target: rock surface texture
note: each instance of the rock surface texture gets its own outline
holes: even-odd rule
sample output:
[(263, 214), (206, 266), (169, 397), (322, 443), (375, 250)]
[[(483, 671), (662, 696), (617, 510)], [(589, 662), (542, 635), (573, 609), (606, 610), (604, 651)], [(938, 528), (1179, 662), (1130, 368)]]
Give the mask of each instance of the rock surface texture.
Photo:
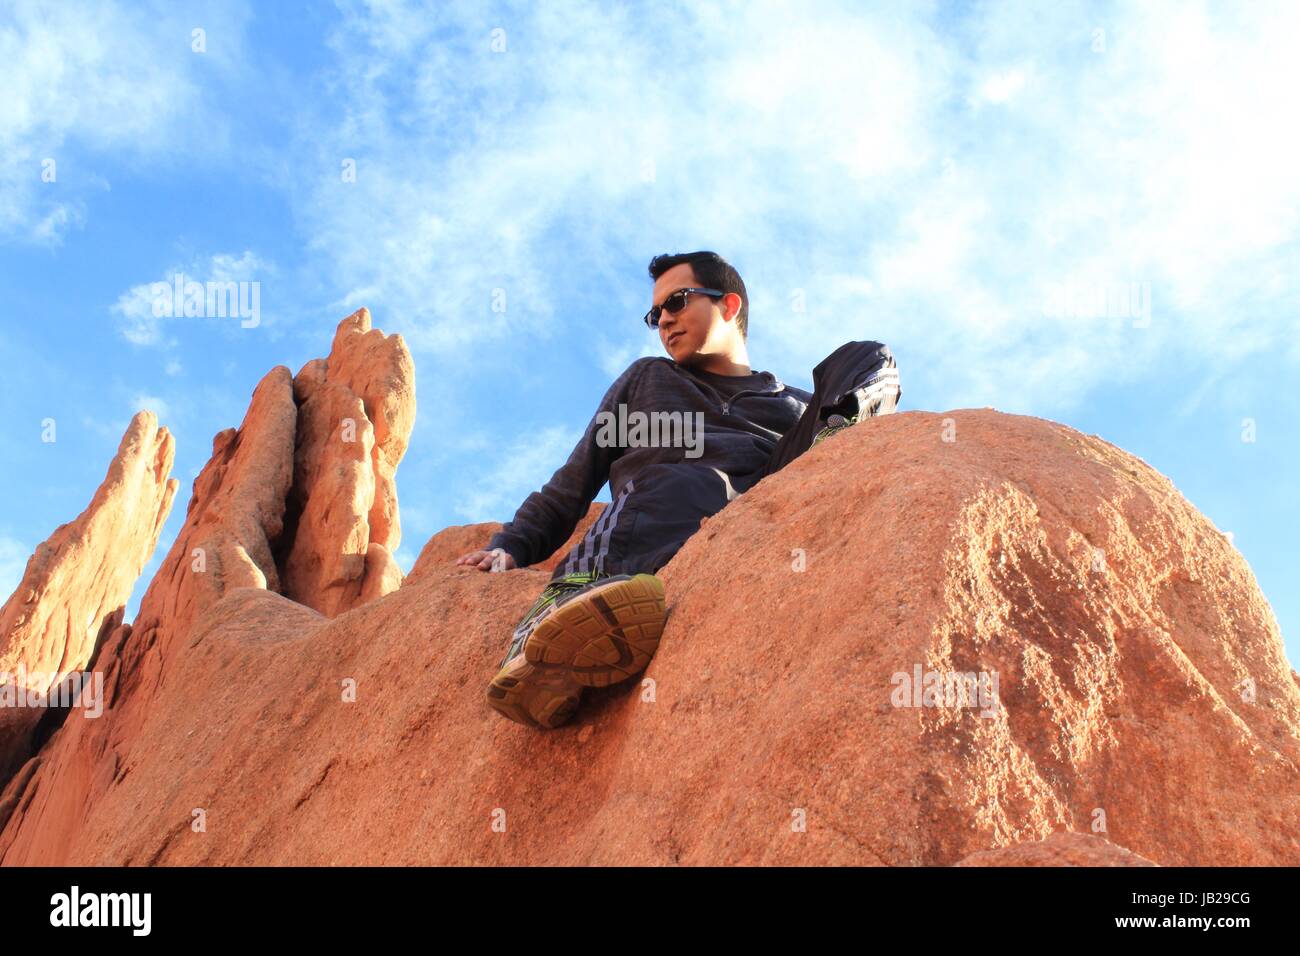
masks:
[[(431, 542), (401, 589), (365, 600), (372, 545), (390, 548), (384, 428), (400, 431), (359, 377), (335, 371), (331, 359), (294, 379), (278, 368), (259, 385), (243, 428), (218, 436), (213, 459), (198, 480), (185, 529), (151, 586), (134, 628), (116, 628), (100, 654), (109, 700), (102, 720), (68, 719), (0, 796), (0, 860), (3, 864), (493, 864), (1268, 865), (1300, 863), (1300, 684), (1287, 662), (1275, 618), (1242, 556), (1162, 475), (1109, 443), (1048, 421), (985, 410), (898, 413), (846, 429), (751, 489), (707, 522), (662, 571), (670, 613), (660, 650), (641, 681), (590, 692), (573, 722), (545, 734), (500, 719), (481, 699), (511, 630), (550, 576), (542, 566), (492, 575), (452, 565), (455, 556), (484, 544), (493, 525), (449, 529)], [(297, 578), (294, 551), (314, 540), (347, 541), (351, 560)], [(342, 413), (364, 414), (374, 435), (363, 456), (323, 440)], [(345, 503), (343, 519), (316, 520), (311, 500), (326, 486)], [(285, 501), (303, 502), (296, 524), (324, 530), (286, 545)], [(196, 547), (207, 553), (207, 573), (190, 571)], [(276, 555), (288, 555), (293, 575), (277, 571)]]
[(1116, 846), (1100, 836), (1073, 832), (1058, 832), (1037, 843), (1025, 843), (1003, 848), (976, 852), (955, 865), (962, 867), (1095, 866), (1146, 867), (1157, 865), (1142, 857)]

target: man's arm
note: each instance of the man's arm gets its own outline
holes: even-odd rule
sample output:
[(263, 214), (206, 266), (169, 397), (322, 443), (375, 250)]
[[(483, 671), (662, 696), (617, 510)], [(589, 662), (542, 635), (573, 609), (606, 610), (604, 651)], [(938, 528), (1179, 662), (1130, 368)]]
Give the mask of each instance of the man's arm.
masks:
[(641, 358), (632, 363), (607, 390), (583, 435), (564, 464), (541, 489), (529, 495), (509, 522), (489, 540), (488, 549), (503, 548), (521, 568), (545, 559), (567, 540), (608, 478), (612, 462), (624, 452), (620, 447), (601, 447), (595, 438), (600, 427), (598, 419), (603, 411), (617, 416), (618, 404), (628, 404), (637, 380), (651, 358)]

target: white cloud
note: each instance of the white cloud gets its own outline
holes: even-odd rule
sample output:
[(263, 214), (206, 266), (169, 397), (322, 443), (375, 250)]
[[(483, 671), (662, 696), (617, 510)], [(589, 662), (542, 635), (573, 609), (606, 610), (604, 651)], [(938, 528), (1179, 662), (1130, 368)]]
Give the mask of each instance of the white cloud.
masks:
[(249, 250), (245, 250), (239, 257), (229, 253), (219, 253), (211, 257), (201, 281), (211, 280), (220, 282), (239, 281), (251, 281), (262, 273), (272, 273), (276, 272), (274, 264), (263, 260)]
[(154, 314), (154, 305), (159, 291), (151, 283), (144, 283), (132, 287), (122, 294), (109, 311), (119, 316), (119, 330), (126, 339), (137, 345), (157, 345), (162, 343), (165, 318)]
[[(82, 224), (86, 218), (88, 189), (101, 190), (105, 183), (93, 170), (107, 156), (174, 157), (199, 147), (209, 155), (221, 148), (224, 121), (205, 106), (198, 85), (207, 68), (221, 69), (238, 56), (239, 37), (249, 13), (242, 2), (180, 9), (169, 3), (117, 3), (112, 0), (63, 0), (54, 4), (33, 0), (5, 0), (0, 21), (0, 63), (4, 64), (4, 95), (0, 97), (0, 237), (57, 246), (68, 229)], [(190, 50), (190, 30), (197, 18), (222, 39), (203, 60)], [(94, 158), (77, 162), (89, 150)]]
[[(340, 110), (306, 122), (302, 136), (323, 145), (319, 168), (332, 171), (355, 153), (357, 182), (343, 183), (338, 173), (310, 180), (300, 200), (314, 245), (347, 290), (342, 308), (368, 303), (420, 350), (462, 356), (466, 348), (552, 336), (575, 307), (619, 293), (606, 314), (621, 316), (632, 339), (650, 287), (643, 263), (681, 235), (731, 237), (776, 214), (840, 216), (842, 197), (789, 188), (791, 180), (818, 182), (850, 177), (867, 194), (881, 188), (875, 177), (914, 169), (927, 160), (914, 129), (917, 102), (943, 75), (942, 51), (931, 42), (927, 61), (890, 26), (822, 15), (775, 31), (763, 12), (697, 13), (659, 33), (628, 12), (519, 6), (488, 21), (473, 6), (439, 5), (417, 14), (406, 4), (344, 7), (347, 18), (338, 35)], [(640, 282), (611, 260), (629, 255), (640, 261)], [(506, 51), (494, 54), (490, 47), (492, 28), (505, 29)], [(500, 287), (508, 296), (505, 313), (492, 311), (493, 292)], [(665, 47), (690, 70), (666, 66)], [(808, 109), (820, 89), (833, 100)], [(373, 48), (359, 55), (358, 37), (370, 38)]]
[(57, 245), (71, 223), (81, 224), (84, 220), (84, 213), (81, 202), (75, 203), (58, 203), (49, 208), (32, 229), (31, 236), (37, 243), (47, 245)]
[[(846, 339), (881, 338), (903, 353), (940, 402), (1051, 412), (1070, 407), (1098, 386), (1166, 364), (1173, 350), (1236, 358), (1283, 345), (1295, 355), (1296, 275), (1300, 139), (1286, 91), (1300, 86), (1300, 61), (1279, 38), (1300, 33), (1300, 8), (1283, 4), (1203, 8), (1153, 3), (1122, 12), (1079, 5), (1005, 4), (958, 13), (926, 8), (864, 13), (856, 6), (767, 4), (685, 12), (652, 32), (628, 13), (523, 5), (484, 18), (476, 6), (392, 3), (345, 6), (337, 38), (339, 111), (315, 116), (303, 132), (320, 144), (323, 170), (356, 155), (356, 184), (317, 179), (296, 197), (327, 270), (349, 291), (343, 305), (371, 304), (420, 351), (474, 367), (477, 350), (516, 350), (522, 361), (577, 343), (611, 376), (644, 346), (636, 322), (649, 291), (643, 263), (654, 253), (713, 247), (737, 264), (751, 289), (751, 360), (793, 380)], [(1117, 287), (1134, 281), (1150, 288), (1151, 321), (1045, 314), (1046, 289), (1067, 285)], [(608, 325), (568, 327), (573, 312), (610, 316)], [(505, 30), (506, 51), (491, 52), (492, 29)], [(497, 287), (508, 295), (504, 314), (490, 307)], [(795, 289), (804, 290), (806, 312), (789, 308)], [(1093, 51), (1096, 27), (1106, 29), (1105, 50)], [(1238, 307), (1249, 292), (1257, 308)]]
[[(260, 258), (246, 249), (242, 254), (219, 253), (204, 259), (195, 259), (187, 266), (173, 265), (156, 280), (135, 285), (123, 292), (109, 310), (118, 320), (118, 331), (129, 341), (137, 345), (174, 347), (178, 344), (175, 337), (167, 338), (165, 334), (168, 328), (177, 328), (175, 322), (194, 321), (183, 316), (175, 316), (175, 289), (179, 278), (182, 289), (187, 282), (209, 283), (250, 282), (260, 281), (264, 274), (273, 275), (278, 271), (274, 263)], [(167, 375), (177, 375), (180, 370), (180, 363), (172, 360), (166, 367)]]
[(140, 410), (148, 410), (155, 414), (160, 423), (165, 423), (171, 419), (171, 408), (167, 401), (155, 395), (141, 393), (134, 396), (131, 401), (133, 413)]
[[(987, 18), (971, 26), (977, 41), (967, 74), (985, 76), (981, 60), (1020, 62), (1034, 55), (1033, 95), (1007, 96), (1022, 85), (1006, 72), (980, 82), (983, 95), (1004, 105), (996, 120), (978, 112), (954, 118), (949, 136), (967, 140), (952, 166), (899, 197), (897, 223), (877, 244), (865, 273), (882, 286), (874, 305), (888, 316), (886, 334), (907, 345), (946, 388), (951, 404), (991, 404), (1020, 410), (1069, 407), (1097, 386), (1166, 366), (1180, 349), (1205, 359), (1240, 359), (1288, 341), (1300, 300), (1295, 287), (1277, 282), (1261, 302), (1260, 285), (1299, 264), (1295, 239), (1300, 213), (1300, 180), (1288, 171), (1300, 166), (1300, 137), (1276, 91), (1300, 86), (1298, 61), (1274, 37), (1292, 34), (1300, 23), (1294, 6), (1207, 9), (1147, 4), (1110, 24), (1106, 53), (1093, 53), (1076, 8), (1055, 8), (1028, 31), (1026, 6), (988, 7)], [(1150, 324), (1143, 328), (1124, 316), (1051, 315), (1044, 309), (1045, 289), (1064, 286), (1112, 290), (1133, 282), (1150, 289)]]
[(976, 105), (983, 103), (1003, 104), (1018, 96), (1027, 82), (1027, 70), (1022, 68), (1010, 68), (991, 75), (980, 84), (971, 102)]

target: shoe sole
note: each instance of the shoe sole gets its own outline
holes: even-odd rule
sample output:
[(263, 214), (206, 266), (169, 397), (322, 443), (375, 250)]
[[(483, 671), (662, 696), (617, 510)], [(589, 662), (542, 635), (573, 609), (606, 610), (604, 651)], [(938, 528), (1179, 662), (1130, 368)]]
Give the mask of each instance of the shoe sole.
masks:
[(580, 705), (583, 688), (568, 675), (529, 664), (521, 655), (517, 655), (500, 670), (490, 683), (486, 693), (486, 701), (491, 707), (510, 720), (538, 729), (553, 729), (567, 722)]
[(529, 663), (547, 672), (566, 674), (581, 686), (604, 687), (627, 680), (645, 669), (657, 650), (665, 624), (665, 603), (663, 585), (657, 576), (642, 573), (627, 579), (593, 587), (561, 605), (538, 625), (525, 643), (524, 656)]
[(557, 606), (530, 636), (523, 652), (506, 663), (488, 685), (485, 701), (500, 714), (515, 722), (538, 729), (554, 729), (569, 721), (579, 707), (584, 686), (606, 686), (623, 681), (645, 669), (657, 649), (664, 625), (665, 607), (662, 582), (653, 575), (645, 574), (593, 587)]

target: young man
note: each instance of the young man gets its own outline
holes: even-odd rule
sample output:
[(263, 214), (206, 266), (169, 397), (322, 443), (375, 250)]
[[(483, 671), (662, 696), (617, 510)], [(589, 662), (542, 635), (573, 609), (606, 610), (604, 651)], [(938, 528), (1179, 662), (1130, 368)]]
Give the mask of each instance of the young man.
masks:
[[(455, 562), (488, 572), (527, 566), (548, 557), (568, 538), (607, 479), (615, 496), (586, 534), (555, 569), (551, 581), (517, 627), (487, 694), (487, 702), (506, 717), (533, 727), (552, 728), (570, 719), (580, 702), (582, 689), (624, 681), (645, 669), (657, 648), (666, 615), (662, 582), (655, 575), (710, 515), (825, 437), (864, 418), (895, 411), (901, 392), (895, 360), (886, 345), (872, 341), (845, 343), (814, 368), (812, 393), (781, 383), (772, 373), (751, 371), (747, 352), (748, 298), (740, 274), (715, 252), (657, 256), (648, 265), (654, 284), (646, 324), (657, 330), (668, 356), (638, 358), (612, 384), (570, 458), (540, 491), (532, 493), (484, 549), (470, 552)], [(639, 413), (646, 420), (675, 421), (669, 442), (631, 426)]]

